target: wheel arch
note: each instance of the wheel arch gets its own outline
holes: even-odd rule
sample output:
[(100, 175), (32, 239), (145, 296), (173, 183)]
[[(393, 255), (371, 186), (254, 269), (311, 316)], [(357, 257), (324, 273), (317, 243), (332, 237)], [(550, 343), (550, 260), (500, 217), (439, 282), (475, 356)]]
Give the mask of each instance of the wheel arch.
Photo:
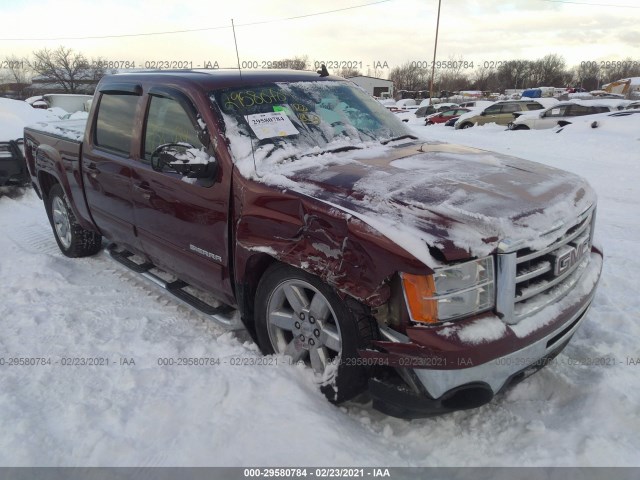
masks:
[(40, 191), (45, 202), (49, 195), (51, 188), (56, 184), (61, 184), (57, 177), (48, 172), (44, 171), (40, 171), (38, 174), (38, 183), (40, 187)]
[(236, 296), (238, 307), (241, 313), (242, 321), (253, 337), (255, 334), (255, 319), (254, 302), (259, 282), (269, 267), (275, 263), (279, 263), (278, 259), (266, 253), (258, 252), (250, 255), (246, 258), (242, 271), (242, 275), (237, 277), (235, 284)]

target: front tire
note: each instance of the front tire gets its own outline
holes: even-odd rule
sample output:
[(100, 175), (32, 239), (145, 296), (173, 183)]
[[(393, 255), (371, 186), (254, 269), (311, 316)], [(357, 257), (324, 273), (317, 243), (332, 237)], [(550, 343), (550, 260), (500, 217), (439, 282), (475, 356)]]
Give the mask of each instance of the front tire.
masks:
[(474, 127), (473, 126), (473, 124), (468, 122), (466, 123), (464, 123), (461, 127), (462, 129), (466, 129)]
[(98, 253), (102, 248), (102, 238), (100, 234), (85, 229), (77, 222), (76, 218), (71, 209), (67, 198), (60, 184), (55, 184), (51, 189), (46, 197), (47, 201), (46, 205), (48, 215), (54, 234), (57, 244), (64, 255), (73, 258), (89, 256)]
[(255, 314), (256, 336), (260, 347), (264, 354), (276, 354), (289, 355), (294, 362), (304, 362), (313, 369), (321, 391), (333, 403), (341, 403), (354, 397), (365, 389), (367, 382), (367, 372), (356, 350), (366, 347), (374, 337), (376, 331), (374, 321), (364, 312), (355, 312), (341, 300), (333, 289), (308, 273), (283, 264), (276, 264), (269, 268), (259, 283), (255, 303)]

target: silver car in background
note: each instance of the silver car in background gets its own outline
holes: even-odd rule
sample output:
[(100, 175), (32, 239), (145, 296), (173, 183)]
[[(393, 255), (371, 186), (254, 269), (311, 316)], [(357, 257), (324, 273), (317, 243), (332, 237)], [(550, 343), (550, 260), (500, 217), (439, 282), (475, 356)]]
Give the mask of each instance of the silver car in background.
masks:
[(513, 130), (545, 129), (556, 127), (559, 121), (567, 120), (573, 117), (616, 111), (624, 109), (629, 102), (628, 100), (606, 99), (601, 100), (573, 100), (558, 103), (546, 109), (538, 111), (513, 112), (514, 120), (508, 124), (508, 129)]

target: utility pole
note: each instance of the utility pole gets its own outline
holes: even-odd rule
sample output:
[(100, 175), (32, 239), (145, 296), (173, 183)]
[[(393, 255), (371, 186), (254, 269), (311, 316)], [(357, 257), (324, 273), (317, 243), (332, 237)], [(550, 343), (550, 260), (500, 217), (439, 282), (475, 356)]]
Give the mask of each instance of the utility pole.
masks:
[(431, 77), (430, 88), (430, 99), (429, 104), (432, 105), (433, 91), (433, 87), (435, 71), (436, 54), (437, 48), (438, 37), (439, 27), (439, 23), (441, 7), (441, 0), (438, 0), (438, 8), (437, 21), (434, 48)]

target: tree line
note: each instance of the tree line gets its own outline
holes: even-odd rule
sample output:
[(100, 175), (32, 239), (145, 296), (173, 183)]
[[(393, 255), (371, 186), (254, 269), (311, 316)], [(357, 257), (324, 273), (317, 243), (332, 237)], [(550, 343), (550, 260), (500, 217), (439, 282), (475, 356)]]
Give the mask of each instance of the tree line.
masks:
[[(563, 57), (556, 54), (550, 54), (535, 60), (511, 60), (500, 62), (494, 62), (490, 65), (475, 65), (470, 68), (471, 63), (459, 58), (440, 63), (447, 68), (435, 69), (434, 92), (446, 91), (475, 90), (495, 92), (500, 93), (507, 89), (521, 89), (542, 86), (559, 87), (570, 86), (583, 88), (588, 91), (598, 89), (604, 84), (623, 78), (640, 76), (640, 61), (628, 58), (620, 61), (604, 62), (588, 61), (572, 67), (568, 67)], [(394, 82), (396, 91), (404, 90), (413, 92), (430, 90), (431, 68), (422, 68), (415, 62), (408, 62), (391, 70), (388, 78)]]
[[(520, 89), (539, 86), (573, 86), (591, 90), (597, 89), (603, 84), (620, 79), (640, 75), (640, 61), (627, 60), (611, 62), (582, 62), (578, 66), (568, 67), (563, 57), (556, 54), (550, 54), (535, 60), (510, 60), (481, 65), (476, 65), (461, 58), (451, 58), (447, 61), (436, 62), (433, 91), (437, 92), (446, 91), (474, 90), (502, 92), (506, 89)], [(24, 90), (28, 87), (31, 77), (41, 77), (64, 93), (87, 93), (86, 84), (93, 85), (103, 76), (111, 71), (107, 69), (108, 63), (102, 58), (88, 58), (82, 53), (60, 45), (57, 49), (43, 49), (34, 51), (30, 57), (21, 57), (12, 56), (1, 59), (4, 69), (0, 71), (0, 82), (9, 82)], [(407, 62), (390, 70), (388, 79), (394, 81), (395, 91), (424, 92), (422, 96), (430, 90), (432, 69), (425, 67), (424, 62)], [(275, 63), (285, 65), (289, 68), (304, 70), (312, 68), (307, 55), (283, 59)], [(344, 68), (329, 72), (344, 77), (363, 75), (358, 69)], [(366, 73), (379, 78), (384, 72), (378, 70)]]
[(57, 49), (45, 49), (33, 51), (31, 57), (8, 56), (2, 62), (5, 72), (1, 80), (15, 84), (18, 93), (24, 93), (33, 77), (40, 77), (64, 93), (86, 93), (82, 85), (94, 84), (107, 73), (106, 65), (102, 58), (88, 58), (82, 53), (60, 45)]

